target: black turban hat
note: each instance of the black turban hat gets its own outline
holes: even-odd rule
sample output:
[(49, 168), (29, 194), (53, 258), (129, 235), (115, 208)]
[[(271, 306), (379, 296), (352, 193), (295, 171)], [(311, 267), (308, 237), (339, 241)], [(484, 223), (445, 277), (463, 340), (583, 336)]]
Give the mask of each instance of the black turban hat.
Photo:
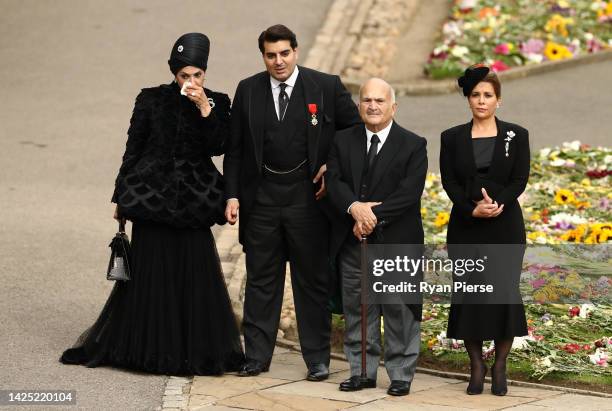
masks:
[(472, 91), (479, 82), (480, 82), (486, 77), (490, 70), (488, 67), (482, 64), (477, 64), (471, 66), (467, 68), (462, 76), (458, 78), (458, 85), (462, 88), (464, 96), (469, 96)]
[(175, 74), (184, 67), (189, 66), (194, 66), (206, 70), (210, 47), (210, 41), (207, 36), (201, 33), (188, 33), (181, 36), (175, 43), (172, 49), (168, 63), (173, 74)]

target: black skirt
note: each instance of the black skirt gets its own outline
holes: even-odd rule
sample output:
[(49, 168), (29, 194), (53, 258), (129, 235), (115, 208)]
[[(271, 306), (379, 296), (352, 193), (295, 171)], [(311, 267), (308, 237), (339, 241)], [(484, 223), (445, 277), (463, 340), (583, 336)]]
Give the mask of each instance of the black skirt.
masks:
[[(447, 337), (456, 339), (481, 340), (510, 339), (514, 337), (527, 335), (527, 325), (524, 307), (523, 303), (513, 304), (453, 304), (450, 309), (447, 330)], [(518, 202), (508, 205), (500, 215), (494, 219), (472, 219), (468, 221), (452, 212), (448, 229), (447, 240), (450, 249), (450, 244), (525, 244), (525, 232), (521, 209)], [(499, 275), (512, 277), (503, 282), (507, 285), (512, 283), (516, 293), (520, 294), (518, 289), (522, 263), (522, 257), (520, 261), (515, 261), (516, 266), (510, 266)]]
[(130, 281), (116, 283), (98, 319), (93, 326), (81, 335), (74, 347), (65, 351), (59, 361), (68, 364), (80, 364), (92, 367), (107, 365), (165, 375), (216, 375), (237, 370), (243, 362), (244, 357), (238, 329), (222, 274), (213, 236), (209, 228), (193, 229), (180, 229), (164, 225), (138, 222), (132, 225), (132, 277)]

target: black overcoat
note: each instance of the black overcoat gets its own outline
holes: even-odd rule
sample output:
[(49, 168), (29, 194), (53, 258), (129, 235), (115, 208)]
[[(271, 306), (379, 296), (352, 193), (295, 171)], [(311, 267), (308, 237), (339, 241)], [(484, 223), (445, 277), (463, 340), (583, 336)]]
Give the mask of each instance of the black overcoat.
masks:
[(202, 117), (198, 108), (186, 97), (181, 95), (177, 82), (166, 85), (143, 89), (137, 97), (128, 132), (128, 137), (121, 167), (116, 180), (112, 201), (119, 205), (121, 214), (128, 219), (159, 222), (178, 227), (202, 227), (220, 223), (219, 205), (223, 205), (223, 183), (220, 175), (210, 157), (223, 154), (230, 127), (230, 101), (228, 95), (205, 89), (206, 96), (214, 107), (208, 117)]
[[(375, 242), (386, 244), (423, 244), (424, 236), (420, 211), (420, 202), (427, 172), (426, 139), (419, 136), (403, 128), (394, 122), (384, 144), (377, 155), (372, 176), (368, 184), (369, 189), (366, 195), (366, 201), (383, 202), (372, 209), (377, 218), (378, 224)], [(328, 194), (337, 215), (332, 224), (332, 235), (330, 243), (332, 257), (336, 257), (342, 245), (352, 233), (354, 221), (347, 209), (355, 201), (360, 201), (360, 186), (363, 180), (362, 173), (366, 160), (367, 139), (364, 125), (357, 125), (337, 133), (329, 156), (327, 176)], [(420, 304), (410, 304), (410, 308), (417, 320), (421, 319), (422, 308)]]
[[(525, 188), (528, 180), (530, 168), (530, 155), (528, 131), (520, 126), (496, 119), (498, 133), (496, 138), (492, 161), (486, 177), (478, 177), (474, 158), (471, 131), (472, 121), (443, 131), (441, 137), (440, 166), (442, 185), (453, 204), (447, 234), (447, 244), (522, 244), (526, 243), (523, 217), (518, 198)], [(499, 204), (504, 204), (504, 210), (498, 217), (489, 219), (471, 217), (475, 205), (471, 194), (478, 191), (481, 185), (485, 186), (490, 197)]]

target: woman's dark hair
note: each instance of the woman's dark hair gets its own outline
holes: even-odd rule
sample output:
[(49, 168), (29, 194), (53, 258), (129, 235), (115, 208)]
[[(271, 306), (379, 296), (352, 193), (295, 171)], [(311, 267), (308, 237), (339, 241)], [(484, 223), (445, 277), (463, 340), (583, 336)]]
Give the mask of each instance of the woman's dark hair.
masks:
[(501, 98), (501, 84), (499, 79), (495, 72), (491, 71), (480, 81), (483, 82), (487, 82), (491, 84), (495, 92), (497, 99)]
[(272, 43), (283, 40), (288, 40), (292, 49), (295, 49), (298, 45), (295, 33), (285, 26), (281, 24), (277, 24), (270, 27), (263, 31), (260, 35), (258, 39), (258, 45), (260, 50), (263, 55), (264, 51), (264, 42), (270, 42)]

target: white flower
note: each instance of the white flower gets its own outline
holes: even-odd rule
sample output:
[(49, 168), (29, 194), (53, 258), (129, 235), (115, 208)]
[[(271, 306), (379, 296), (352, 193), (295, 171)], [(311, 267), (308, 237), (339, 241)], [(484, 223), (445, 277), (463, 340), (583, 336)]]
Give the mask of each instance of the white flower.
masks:
[(604, 159), (604, 163), (607, 164), (608, 164), (612, 163), (612, 155), (606, 155)]
[(552, 363), (549, 355), (539, 360), (537, 360), (539, 364), (540, 365), (545, 367), (548, 368), (552, 366)]
[(542, 62), (544, 57), (542, 54), (534, 53), (530, 53), (526, 54), (526, 56), (529, 62), (532, 62), (538, 64)]
[(608, 354), (601, 348), (597, 348), (594, 354), (590, 355), (588, 355), (589, 358), (591, 363), (594, 364), (600, 365), (606, 367), (608, 366), (607, 362), (608, 358)]
[(570, 143), (566, 142), (563, 143), (563, 147), (566, 148), (576, 151), (577, 151), (580, 149), (581, 143), (579, 140), (575, 140), (571, 142)]
[(469, 49), (467, 47), (461, 46), (455, 45), (451, 51), (451, 53), (452, 55), (458, 58), (460, 58), (464, 56), (468, 53), (469, 53)]
[(528, 341), (535, 341), (535, 337), (529, 335), (527, 336), (515, 337), (513, 341), (511, 349), (521, 350), (529, 347), (529, 345)]
[(459, 5), (460, 9), (470, 9), (475, 7), (477, 3), (478, 0), (462, 0)]
[(448, 51), (448, 46), (445, 44), (442, 45), (438, 47), (434, 48), (433, 53), (434, 55), (438, 55), (442, 53), (443, 52)]
[(551, 151), (551, 149), (549, 148), (544, 148), (539, 151), (539, 156), (542, 160), (543, 159), (547, 158)]
[(555, 225), (564, 223), (569, 224), (576, 226), (581, 224), (585, 224), (587, 221), (586, 219), (580, 216), (572, 214), (566, 213), (557, 213), (550, 217), (549, 221), (550, 225)]
[(456, 22), (454, 21), (447, 21), (443, 26), (442, 30), (445, 37), (452, 37), (450, 38), (458, 37), (462, 35), (462, 29), (460, 25)]
[(582, 304), (580, 308), (580, 311), (579, 316), (584, 319), (585, 318), (587, 318), (588, 314), (589, 313), (594, 311), (595, 310), (595, 306), (592, 304)]
[(558, 158), (556, 159), (550, 163), (551, 166), (556, 167), (564, 166), (565, 164), (565, 160), (563, 159)]
[(507, 132), (507, 135), (511, 138), (512, 138), (516, 135), (513, 130), (511, 130)]

